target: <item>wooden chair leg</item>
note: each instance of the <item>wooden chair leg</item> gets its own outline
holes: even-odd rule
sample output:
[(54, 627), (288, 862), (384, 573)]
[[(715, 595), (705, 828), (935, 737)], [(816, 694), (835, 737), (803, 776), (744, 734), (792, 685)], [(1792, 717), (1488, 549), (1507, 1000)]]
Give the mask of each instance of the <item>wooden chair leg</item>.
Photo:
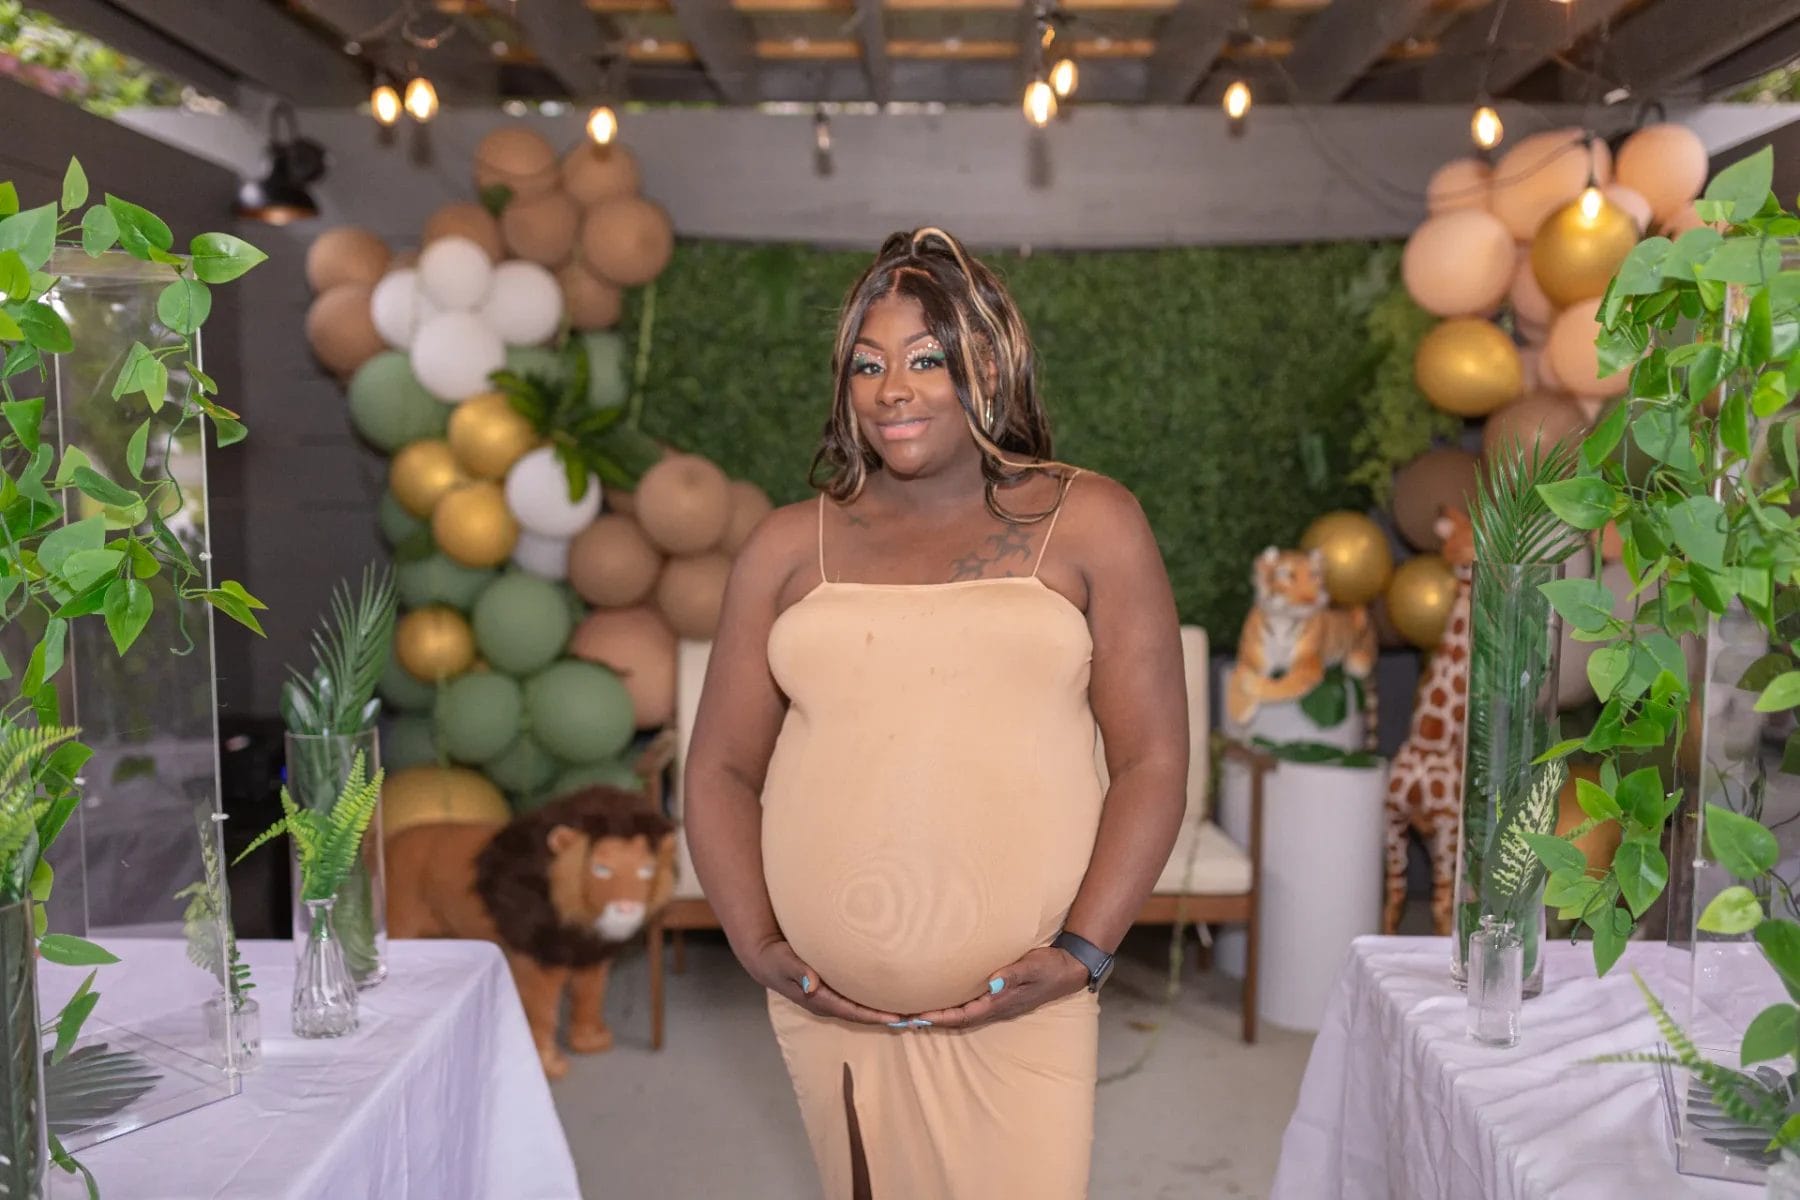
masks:
[(682, 929), (670, 930), (673, 948), (673, 960), (672, 969), (673, 973), (679, 975), (684, 974), (686, 969), (685, 933)]
[(660, 1050), (664, 1045), (665, 995), (663, 928), (659, 923), (652, 923), (648, 933), (648, 944), (651, 1020), (651, 1049)]
[(1247, 926), (1247, 939), (1244, 981), (1242, 991), (1242, 1009), (1243, 1041), (1248, 1044), (1254, 1044), (1256, 1040), (1257, 1024), (1257, 986), (1259, 963), (1259, 926), (1256, 901), (1253, 899), (1250, 917)]

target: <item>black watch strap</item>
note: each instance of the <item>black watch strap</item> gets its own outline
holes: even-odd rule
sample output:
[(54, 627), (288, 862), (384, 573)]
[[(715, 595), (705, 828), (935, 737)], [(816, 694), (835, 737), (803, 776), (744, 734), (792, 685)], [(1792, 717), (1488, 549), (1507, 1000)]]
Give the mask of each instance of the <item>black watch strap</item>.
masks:
[(1089, 977), (1088, 988), (1089, 992), (1097, 992), (1111, 974), (1114, 958), (1094, 944), (1074, 933), (1064, 930), (1051, 943), (1052, 947), (1063, 950), (1075, 958), (1087, 969)]

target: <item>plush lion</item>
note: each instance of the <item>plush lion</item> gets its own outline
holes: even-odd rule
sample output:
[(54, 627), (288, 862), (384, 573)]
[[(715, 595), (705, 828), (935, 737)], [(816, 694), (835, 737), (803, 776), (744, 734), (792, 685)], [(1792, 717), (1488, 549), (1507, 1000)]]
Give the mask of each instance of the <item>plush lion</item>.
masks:
[(571, 992), (570, 1049), (580, 1053), (604, 1052), (613, 1042), (604, 1019), (604, 994), (611, 960), (667, 903), (673, 891), (675, 843), (672, 824), (642, 795), (608, 787), (593, 787), (559, 799), (502, 825), (438, 823), (410, 826), (386, 843), (389, 927), (391, 937), (445, 937), (494, 941), (504, 949), (547, 1077), (557, 1080), (567, 1072), (569, 1062), (556, 1043), (558, 1015), (565, 987)]

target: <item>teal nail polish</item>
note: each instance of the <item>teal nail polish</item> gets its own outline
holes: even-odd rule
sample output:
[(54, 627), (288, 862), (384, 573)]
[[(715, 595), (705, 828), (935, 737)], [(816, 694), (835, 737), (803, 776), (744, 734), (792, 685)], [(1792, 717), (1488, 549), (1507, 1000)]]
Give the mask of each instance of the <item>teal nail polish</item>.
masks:
[(812, 989), (812, 982), (809, 975), (803, 975), (801, 982), (803, 993), (809, 993)]
[(1002, 991), (1005, 985), (1004, 979), (997, 978), (990, 981), (989, 988), (991, 994), (997, 994)]
[(889, 1028), (901, 1029), (910, 1028), (911, 1022), (903, 1020), (889, 1023)]
[(934, 1023), (924, 1019), (916, 1019), (910, 1023), (915, 1027), (929, 1027)]

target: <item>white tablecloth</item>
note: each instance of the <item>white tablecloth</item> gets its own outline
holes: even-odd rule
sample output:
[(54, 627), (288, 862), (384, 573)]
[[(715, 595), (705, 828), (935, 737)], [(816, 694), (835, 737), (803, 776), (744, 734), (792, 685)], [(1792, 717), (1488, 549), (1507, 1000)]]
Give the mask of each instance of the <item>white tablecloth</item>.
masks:
[(1684, 991), (1664, 965), (1669, 950), (1660, 943), (1634, 943), (1605, 979), (1595, 979), (1590, 948), (1555, 940), (1547, 947), (1545, 992), (1524, 1004), (1519, 1045), (1509, 1049), (1486, 1048), (1466, 1038), (1466, 996), (1450, 981), (1448, 939), (1365, 937), (1354, 942), (1309, 1060), (1295, 1114), (1285, 1132), (1272, 1200), (1672, 1200), (1754, 1200), (1761, 1188), (1678, 1175), (1657, 1067), (1584, 1063), (1595, 1055), (1652, 1048), (1659, 1037), (1630, 973), (1635, 969), (1674, 1012)]
[[(243, 942), (262, 1015), (264, 1063), (243, 1077), (242, 1093), (87, 1149), (78, 1156), (94, 1173), (107, 1200), (580, 1200), (573, 1162), (504, 959), (496, 947), (481, 942), (401, 941), (390, 945), (390, 976), (361, 997), (359, 1030), (343, 1039), (303, 1040), (292, 1036), (288, 1012), (294, 957), (290, 942)], [(86, 1195), (54, 1168), (56, 1197)]]

